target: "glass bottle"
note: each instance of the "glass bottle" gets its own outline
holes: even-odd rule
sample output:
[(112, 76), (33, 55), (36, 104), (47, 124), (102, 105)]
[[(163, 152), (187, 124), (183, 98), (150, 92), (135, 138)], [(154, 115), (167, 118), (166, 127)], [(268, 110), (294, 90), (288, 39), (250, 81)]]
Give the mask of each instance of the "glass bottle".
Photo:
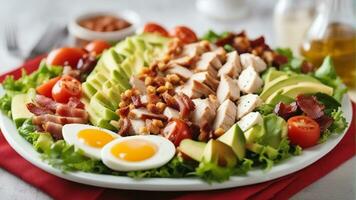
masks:
[[(330, 55), (333, 59), (336, 71), (343, 81), (348, 87), (350, 91), (354, 93), (356, 89), (356, 21), (354, 13), (354, 9), (352, 0), (324, 0), (321, 5), (319, 12), (307, 33), (301, 49), (301, 54), (308, 60), (313, 63), (314, 66), (319, 67), (326, 56)], [(356, 98), (353, 93), (352, 98)]]
[(279, 0), (275, 7), (274, 12), (274, 27), (276, 38), (275, 36), (277, 46), (282, 47), (286, 47), (291, 48), (294, 53), (298, 54), (299, 52), (300, 46), (303, 40), (305, 33), (308, 29), (314, 18), (315, 14), (315, 0)]

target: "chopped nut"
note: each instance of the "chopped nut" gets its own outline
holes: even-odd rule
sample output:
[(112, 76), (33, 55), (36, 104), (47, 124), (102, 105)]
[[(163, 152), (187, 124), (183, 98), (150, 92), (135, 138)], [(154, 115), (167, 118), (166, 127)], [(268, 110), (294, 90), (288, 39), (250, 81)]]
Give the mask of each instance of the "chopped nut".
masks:
[(132, 95), (132, 90), (127, 90), (124, 92), (125, 96), (130, 98)]
[(166, 106), (166, 104), (162, 102), (158, 102), (157, 104), (156, 102), (156, 107), (157, 107), (160, 113), (162, 113), (164, 110)]
[(161, 86), (165, 84), (166, 82), (165, 78), (163, 77), (161, 77), (157, 76), (156, 78), (155, 76), (154, 82), (156, 85)]
[(158, 65), (158, 69), (161, 71), (165, 71), (168, 67), (165, 63), (161, 62), (159, 62)]
[(132, 104), (129, 105), (130, 110), (135, 109), (135, 106)]
[(153, 125), (160, 128), (164, 126), (163, 122), (161, 120), (153, 119), (152, 121), (152, 125)]
[(149, 77), (149, 76), (145, 78), (145, 85), (147, 86), (152, 84), (153, 82), (153, 81), (152, 77)]
[(220, 128), (219, 128), (214, 131), (214, 135), (219, 136), (223, 135), (225, 133), (224, 129)]
[(143, 68), (141, 71), (141, 73), (146, 74), (150, 73), (152, 71), (148, 68)]
[(180, 79), (180, 77), (176, 74), (170, 74), (168, 75), (167, 76), (167, 80), (172, 83), (175, 84), (179, 83)]
[(122, 108), (128, 105), (127, 104), (125, 101), (121, 101), (119, 104), (119, 107)]
[(153, 86), (148, 86), (147, 88), (147, 92), (152, 94), (156, 92), (156, 88)]
[(173, 85), (169, 82), (166, 82), (165, 85), (165, 87), (168, 89), (166, 90), (173, 89)]
[(157, 92), (162, 93), (166, 92), (167, 91), (167, 87), (163, 86), (160, 86), (157, 90)]
[(150, 103), (146, 106), (147, 108), (150, 112), (157, 113), (158, 111), (158, 110), (155, 104), (151, 103)]
[(140, 95), (140, 91), (137, 89), (132, 89), (132, 92), (134, 96)]
[(145, 134), (149, 133), (147, 127), (140, 127), (139, 132), (139, 133), (144, 134)]

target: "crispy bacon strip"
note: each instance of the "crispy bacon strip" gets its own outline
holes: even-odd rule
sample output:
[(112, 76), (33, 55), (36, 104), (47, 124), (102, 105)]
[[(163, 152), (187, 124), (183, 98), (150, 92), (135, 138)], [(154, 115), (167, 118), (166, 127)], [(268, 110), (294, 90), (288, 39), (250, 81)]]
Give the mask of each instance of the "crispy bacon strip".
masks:
[(119, 135), (123, 136), (128, 135), (131, 127), (131, 123), (129, 119), (127, 118), (122, 118), (124, 119), (120, 119), (119, 123), (120, 125), (120, 129), (118, 133)]
[(297, 114), (298, 114), (298, 107), (296, 103), (297, 102), (294, 102), (290, 104), (285, 104), (282, 102), (281, 102), (277, 104), (274, 109), (274, 113), (275, 113), (279, 116), (287, 120), (291, 117)]
[(330, 117), (326, 115), (323, 115), (323, 116), (315, 120), (319, 125), (320, 127), (320, 132), (322, 133), (326, 131), (333, 123), (334, 122), (333, 118)]
[(81, 102), (79, 98), (74, 97), (70, 97), (69, 102), (67, 104), (69, 107), (76, 108), (84, 109), (85, 106), (84, 103)]
[(63, 126), (60, 124), (59, 124), (52, 122), (45, 122), (42, 126), (44, 130), (45, 131), (51, 133), (52, 136), (57, 140), (61, 139), (63, 138), (62, 134), (62, 130)]
[(81, 118), (87, 120), (88, 120), (88, 114), (85, 110), (77, 108), (73, 108), (67, 105), (62, 104), (58, 104), (57, 108), (56, 109), (56, 114), (61, 116), (72, 117), (76, 117)]
[(87, 122), (85, 119), (76, 117), (66, 117), (49, 114), (46, 114), (42, 115), (33, 117), (32, 122), (36, 125), (40, 125), (46, 122), (52, 122), (63, 125), (67, 124), (76, 123), (83, 124)]
[(297, 104), (299, 107), (305, 114), (313, 119), (317, 119), (323, 116), (324, 115), (324, 111), (323, 111), (325, 106), (317, 101), (316, 97), (314, 96), (298, 95), (296, 99)]
[(177, 103), (179, 107), (180, 114), (182, 118), (187, 118), (192, 110), (193, 112), (195, 108), (194, 102), (193, 104), (192, 100), (189, 97), (184, 94), (178, 94), (180, 95), (175, 95), (175, 97), (174, 98)]
[(50, 110), (55, 111), (57, 107), (57, 103), (53, 100), (45, 96), (41, 95), (36, 95), (35, 100), (34, 98), (35, 103), (42, 107), (43, 107)]
[(36, 104), (31, 103), (27, 103), (26, 106), (28, 110), (32, 113), (37, 116), (45, 114), (52, 114), (54, 113), (50, 110), (44, 107), (40, 107), (35, 105)]

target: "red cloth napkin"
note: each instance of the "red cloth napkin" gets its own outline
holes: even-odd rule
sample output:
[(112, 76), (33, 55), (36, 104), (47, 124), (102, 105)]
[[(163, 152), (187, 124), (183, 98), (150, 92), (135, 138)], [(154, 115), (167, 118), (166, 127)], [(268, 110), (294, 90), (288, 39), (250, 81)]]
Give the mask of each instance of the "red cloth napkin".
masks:
[[(32, 185), (40, 189), (55, 199), (64, 200), (76, 199), (74, 200), (121, 199), (181, 199), (179, 200), (193, 199), (197, 200), (202, 199), (232, 199), (236, 200), (241, 199), (287, 199), (310, 184), (322, 177), (355, 155), (356, 150), (355, 131), (355, 116), (354, 116), (351, 127), (342, 140), (331, 152), (313, 164), (299, 171), (275, 180), (253, 185), (229, 189), (211, 191), (195, 192), (158, 192), (136, 191), (108, 189), (80, 184), (62, 179), (48, 173), (36, 167), (25, 160), (12, 149), (0, 132), (0, 167), (17, 176)], [(22, 67), (31, 72), (37, 68), (41, 58), (36, 58), (25, 63)], [(1, 82), (7, 74), (11, 74), (18, 78), (21, 74), (20, 68), (1, 76), (0, 77)], [(353, 105), (353, 112), (356, 113), (356, 105)]]

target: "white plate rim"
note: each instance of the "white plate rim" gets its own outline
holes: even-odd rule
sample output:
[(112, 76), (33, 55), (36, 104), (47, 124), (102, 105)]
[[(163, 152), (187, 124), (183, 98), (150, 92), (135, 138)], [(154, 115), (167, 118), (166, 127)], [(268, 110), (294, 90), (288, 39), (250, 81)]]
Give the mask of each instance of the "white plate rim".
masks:
[[(334, 148), (341, 140), (350, 126), (352, 118), (352, 106), (349, 97), (345, 95), (342, 101), (342, 109), (349, 126), (341, 135), (334, 135), (326, 142), (305, 150), (301, 156), (294, 156), (272, 167), (270, 171), (264, 171), (260, 169), (253, 169), (245, 176), (233, 176), (227, 181), (220, 183), (215, 183), (209, 184), (197, 178), (148, 178), (137, 180), (128, 177), (98, 174), (79, 172), (63, 172), (42, 161), (39, 153), (35, 151), (31, 144), (29, 143), (18, 133), (12, 120), (2, 113), (0, 115), (0, 126), (3, 134), (7, 141), (13, 149), (25, 159), (39, 168), (49, 173), (64, 179), (84, 184), (108, 188), (134, 190), (159, 191), (193, 191), (210, 190), (230, 188), (260, 183), (282, 177), (300, 170), (312, 164), (324, 156)], [(0, 97), (3, 93), (2, 87), (0, 88)]]

